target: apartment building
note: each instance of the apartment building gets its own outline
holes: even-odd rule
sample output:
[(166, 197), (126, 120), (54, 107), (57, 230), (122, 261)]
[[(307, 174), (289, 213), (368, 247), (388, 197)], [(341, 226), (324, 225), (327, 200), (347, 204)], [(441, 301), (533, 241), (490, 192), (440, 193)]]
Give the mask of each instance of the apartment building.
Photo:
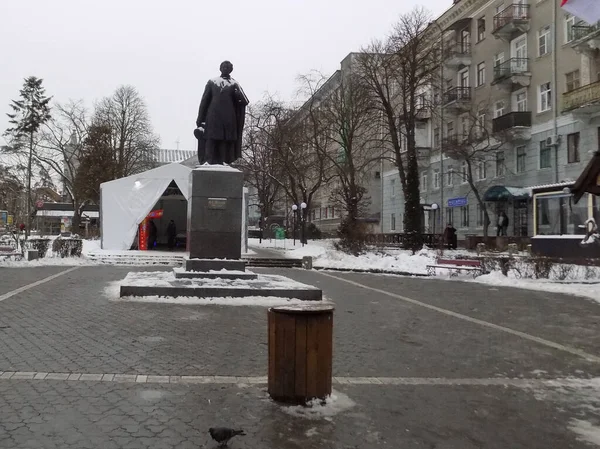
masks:
[[(444, 148), (465, 137), (474, 116), (494, 136), (503, 135), (481, 161), (475, 162), (474, 171), (477, 190), (486, 202), (492, 224), (488, 232), (494, 235), (497, 215), (503, 210), (509, 217), (508, 235), (523, 236), (534, 235), (531, 188), (547, 184), (560, 186), (576, 179), (599, 146), (600, 135), (600, 31), (596, 26), (583, 23), (559, 9), (561, 0), (459, 0), (429, 27), (439, 38), (443, 63), (440, 87), (428, 93), (435, 101), (435, 113), (425, 115), (417, 130), (420, 146), (429, 151), (421, 170), (421, 189), (425, 230), (431, 232), (435, 223), (439, 227), (451, 222), (461, 234), (483, 234), (483, 215), (473, 191), (465, 181), (466, 162), (443, 156)], [(391, 168), (383, 173), (382, 232), (402, 232), (403, 199), (397, 172)], [(552, 225), (539, 221), (538, 226)]]

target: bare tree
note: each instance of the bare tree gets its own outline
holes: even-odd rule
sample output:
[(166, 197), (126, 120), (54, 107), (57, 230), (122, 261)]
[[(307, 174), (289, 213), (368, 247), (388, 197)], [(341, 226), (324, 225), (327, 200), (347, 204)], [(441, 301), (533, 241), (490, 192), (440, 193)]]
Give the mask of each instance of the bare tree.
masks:
[(50, 172), (58, 175), (68, 199), (72, 204), (74, 213), (72, 221), (72, 229), (76, 231), (79, 227), (82, 211), (90, 201), (76, 187), (76, 179), (82, 154), (82, 142), (87, 136), (89, 123), (86, 110), (82, 101), (71, 101), (67, 103), (55, 105), (53, 117), (42, 127), (38, 144), (34, 156), (37, 161)]
[(325, 168), (324, 158), (312, 147), (305, 131), (306, 124), (303, 120), (307, 110), (290, 108), (278, 101), (271, 99), (264, 103), (263, 108), (264, 120), (255, 126), (264, 134), (268, 142), (268, 146), (273, 153), (275, 170), (271, 172), (268, 167), (263, 168), (266, 173), (295, 205), (304, 202), (307, 206), (303, 213), (308, 213), (314, 197), (323, 183)]
[(119, 178), (131, 175), (154, 167), (154, 156), (159, 147), (159, 137), (154, 134), (146, 105), (143, 99), (133, 86), (121, 86), (109, 97), (105, 97), (96, 104), (92, 124), (99, 126), (105, 126), (111, 130), (111, 144), (117, 168), (115, 176)]
[(364, 249), (366, 232), (364, 225), (360, 220), (367, 211), (370, 199), (367, 195), (367, 185), (370, 171), (379, 159), (379, 149), (381, 142), (376, 108), (374, 108), (370, 93), (350, 70), (349, 74), (339, 71), (327, 80), (318, 74), (303, 76), (305, 88), (310, 90), (310, 98), (307, 102), (308, 116), (307, 136), (313, 147), (320, 155), (326, 166), (325, 181), (334, 186), (329, 198), (345, 212), (339, 231), (341, 248), (354, 254), (358, 254)]
[[(452, 172), (459, 178), (468, 184), (480, 208), (483, 218), (483, 236), (488, 237), (489, 226), (491, 222), (487, 205), (483, 198), (482, 189), (487, 187), (488, 169), (491, 170), (492, 165), (503, 162), (497, 159), (497, 153), (504, 149), (513, 136), (509, 133), (499, 132), (493, 133), (489, 125), (488, 102), (481, 102), (461, 117), (467, 124), (462, 133), (446, 137), (443, 144), (444, 153), (451, 158), (461, 163), (460, 170)], [(501, 170), (505, 170), (504, 165)]]
[[(404, 224), (405, 233), (413, 235), (409, 245), (414, 251), (421, 247), (421, 215), (417, 145), (415, 137), (416, 133), (416, 125), (426, 105), (426, 93), (434, 81), (434, 71), (440, 61), (434, 34), (429, 31), (431, 16), (423, 7), (416, 7), (411, 12), (401, 15), (388, 38), (384, 41), (376, 41), (364, 49), (358, 60), (359, 71), (362, 81), (373, 97), (381, 114), (382, 124), (386, 132), (403, 189), (405, 205)], [(402, 148), (402, 139), (406, 144), (406, 148)]]
[(244, 173), (247, 182), (256, 189), (260, 210), (261, 218), (265, 218), (271, 215), (282, 187), (277, 180), (281, 178), (280, 167), (278, 163), (277, 153), (278, 149), (276, 143), (272, 141), (278, 132), (272, 128), (278, 124), (272, 114), (271, 100), (248, 108), (246, 116), (246, 122), (243, 139), (242, 158), (237, 162)]

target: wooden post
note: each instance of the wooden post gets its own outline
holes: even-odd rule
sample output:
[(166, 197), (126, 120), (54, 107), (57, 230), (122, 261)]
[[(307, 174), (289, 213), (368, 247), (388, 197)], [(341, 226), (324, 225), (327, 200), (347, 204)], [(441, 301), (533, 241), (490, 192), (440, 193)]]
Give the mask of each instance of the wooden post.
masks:
[(333, 306), (327, 305), (300, 305), (270, 308), (268, 312), (268, 349), (269, 353), (268, 382), (268, 392), (274, 400), (290, 403), (303, 404), (315, 398), (324, 399), (332, 393), (332, 380)]

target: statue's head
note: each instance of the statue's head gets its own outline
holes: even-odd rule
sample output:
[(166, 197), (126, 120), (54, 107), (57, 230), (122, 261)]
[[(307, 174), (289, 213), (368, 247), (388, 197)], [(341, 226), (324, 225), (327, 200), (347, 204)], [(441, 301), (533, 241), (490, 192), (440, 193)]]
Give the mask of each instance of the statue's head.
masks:
[(229, 61), (223, 61), (220, 66), (220, 70), (222, 75), (228, 76), (232, 73), (233, 69), (233, 64)]

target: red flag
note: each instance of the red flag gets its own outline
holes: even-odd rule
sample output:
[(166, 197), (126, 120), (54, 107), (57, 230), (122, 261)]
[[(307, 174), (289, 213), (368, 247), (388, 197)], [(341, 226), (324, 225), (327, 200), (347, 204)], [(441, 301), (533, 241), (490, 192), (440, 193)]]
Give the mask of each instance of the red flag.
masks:
[(562, 0), (561, 7), (566, 11), (590, 24), (593, 24), (600, 21), (600, 1), (596, 0)]

